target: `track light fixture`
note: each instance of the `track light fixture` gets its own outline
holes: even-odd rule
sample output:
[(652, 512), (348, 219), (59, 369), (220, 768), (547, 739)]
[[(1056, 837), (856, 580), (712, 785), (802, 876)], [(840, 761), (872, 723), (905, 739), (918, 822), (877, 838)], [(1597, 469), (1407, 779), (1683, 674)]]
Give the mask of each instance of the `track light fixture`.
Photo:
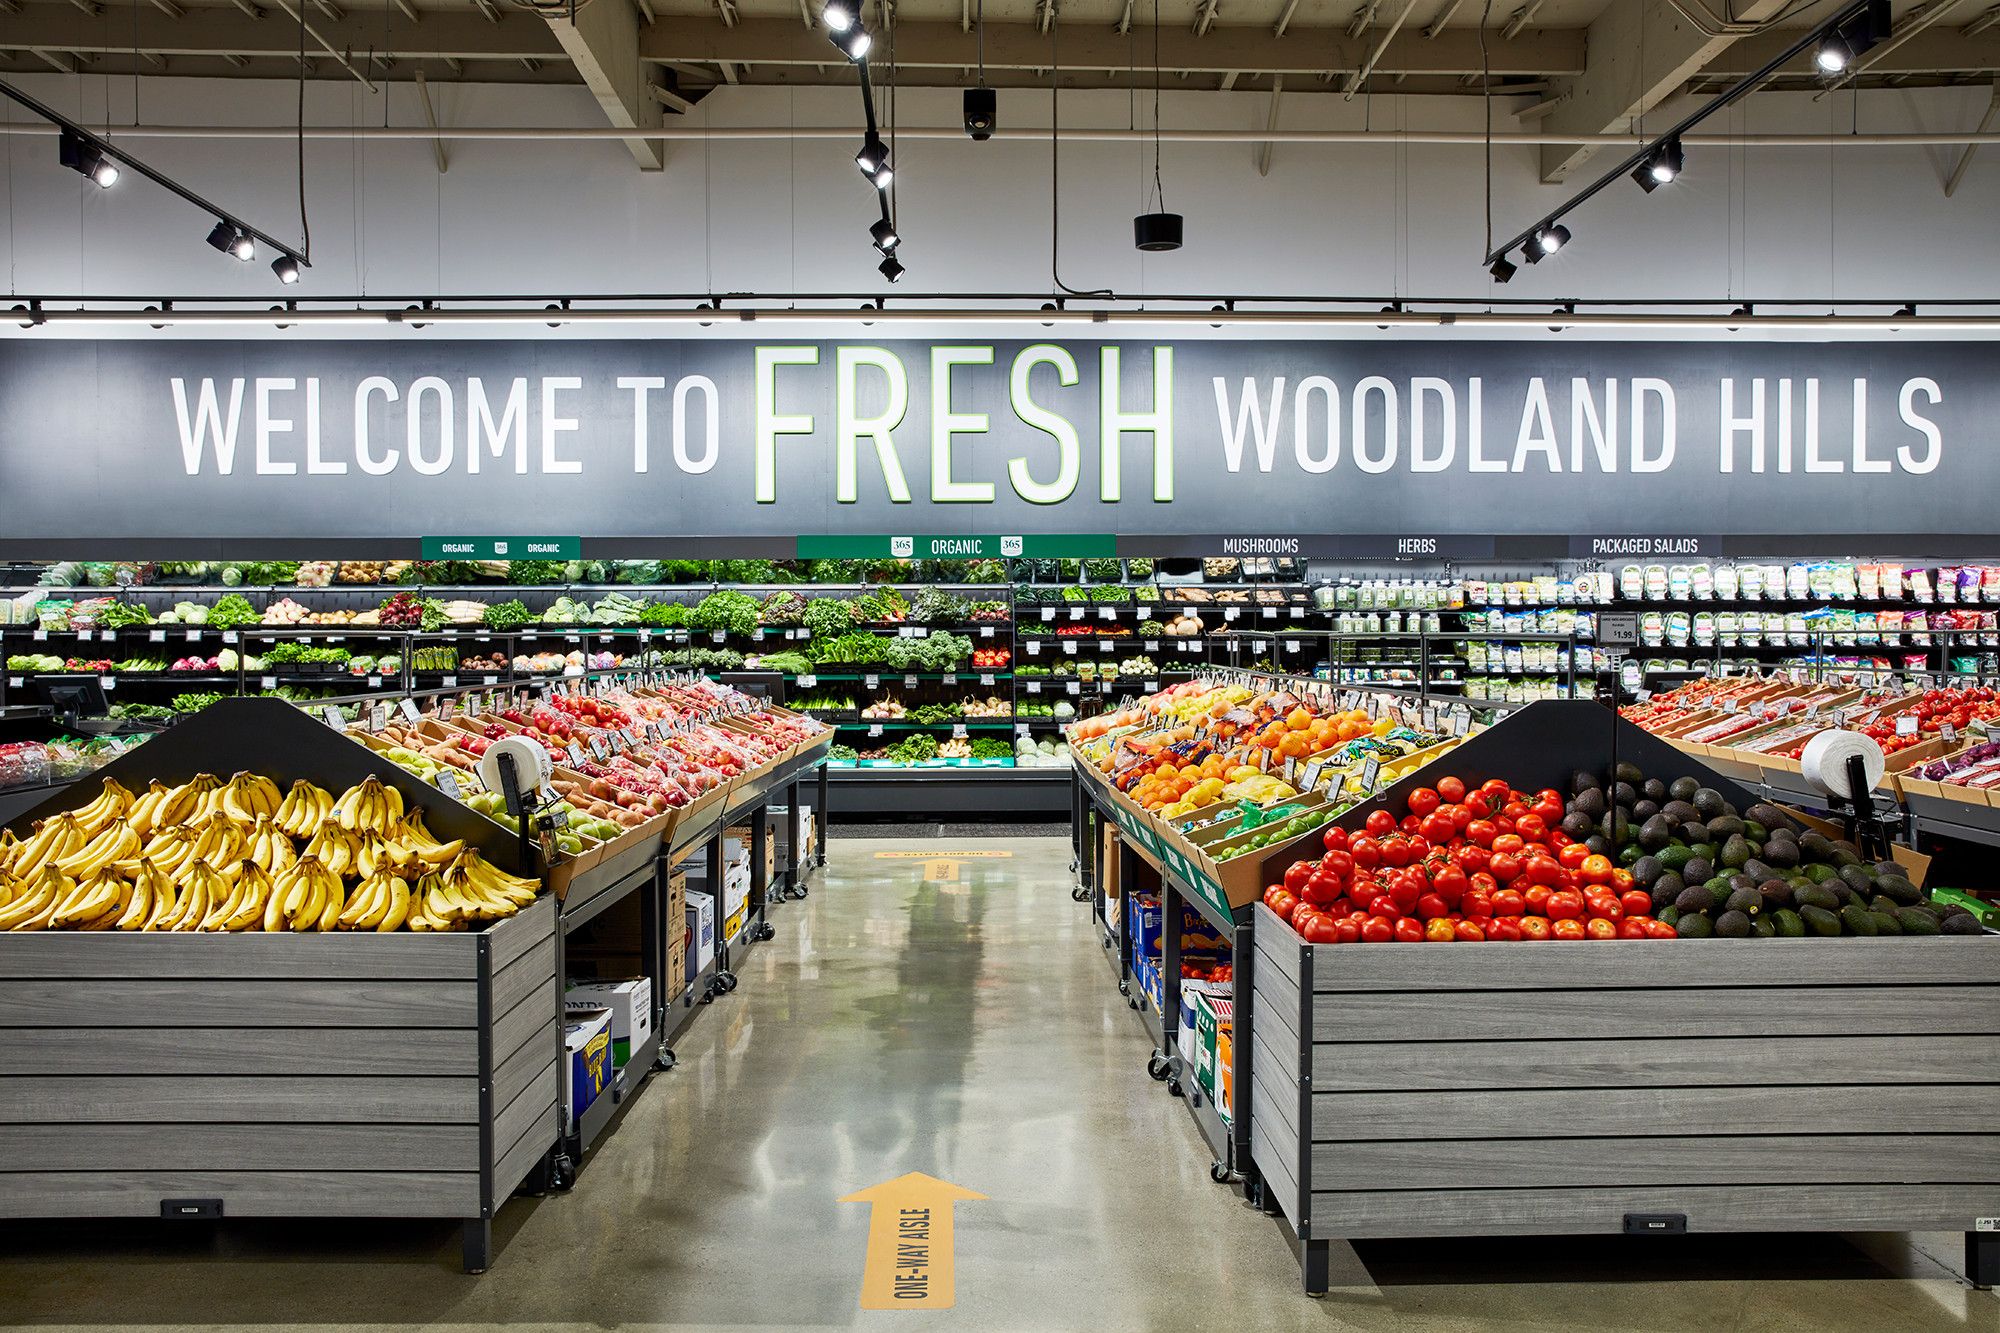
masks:
[(228, 222), (218, 221), (207, 237), (207, 243), (217, 250), (227, 254), (234, 254), (238, 233), (236, 228)]
[(96, 146), (81, 136), (65, 129), (60, 133), (59, 160), (62, 165), (70, 168), (89, 178), (101, 188), (109, 188), (119, 179), (120, 168)]
[(1543, 255), (1550, 255), (1555, 253), (1571, 240), (1571, 233), (1567, 227), (1560, 224), (1542, 228), (1535, 233), (1531, 247), (1527, 253), (1532, 263), (1535, 259), (1537, 250)]
[(859, 63), (865, 58), (872, 45), (872, 36), (864, 29), (857, 24), (843, 31), (829, 31), (829, 39), (852, 62)]
[(1837, 32), (1829, 35), (1821, 42), (1815, 57), (1817, 66), (1825, 73), (1836, 74), (1845, 70), (1855, 54), (1846, 41)]
[(878, 271), (891, 283), (897, 282), (904, 273), (904, 267), (892, 253), (885, 256), (882, 262), (878, 267)]
[(997, 94), (995, 90), (983, 85), (963, 91), (963, 121), (966, 132), (974, 141), (985, 141), (990, 139), (997, 125)]
[(1891, 24), (1888, 0), (1870, 0), (1866, 7), (1837, 23), (1820, 41), (1815, 52), (1815, 63), (1821, 72), (1836, 76), (1846, 71), (1852, 61), (1876, 45), (1889, 35)]
[(846, 32), (859, 24), (859, 10), (855, 0), (830, 0), (822, 9), (822, 20), (829, 32), (838, 33)]
[(289, 285), (298, 283), (300, 277), (300, 268), (296, 259), (289, 255), (280, 255), (271, 265), (272, 270), (282, 283)]
[(894, 175), (888, 161), (888, 150), (878, 135), (871, 131), (865, 139), (863, 148), (856, 154), (855, 162), (864, 175), (879, 189), (886, 189)]
[(886, 216), (871, 226), (870, 232), (875, 248), (886, 256), (898, 246), (900, 239), (890, 219)]
[(1517, 266), (1508, 260), (1506, 254), (1502, 253), (1494, 261), (1488, 270), (1496, 282), (1504, 284), (1511, 280), (1517, 270)]
[(1634, 169), (1632, 176), (1645, 192), (1650, 193), (1661, 185), (1670, 183), (1676, 179), (1682, 170), (1684, 156), (1680, 139), (1676, 137), (1665, 141)]

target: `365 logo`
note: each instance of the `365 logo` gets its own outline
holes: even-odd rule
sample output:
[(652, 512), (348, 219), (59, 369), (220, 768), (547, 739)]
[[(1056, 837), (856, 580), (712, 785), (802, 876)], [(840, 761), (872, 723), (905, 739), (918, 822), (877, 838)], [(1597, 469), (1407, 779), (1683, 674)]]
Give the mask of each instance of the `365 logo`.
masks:
[(1009, 557), (1018, 557), (1024, 554), (1024, 545), (1023, 538), (1019, 536), (1002, 536), (1001, 541), (1001, 555)]
[(914, 553), (914, 538), (910, 536), (892, 536), (890, 540), (891, 556), (897, 558), (911, 558)]
[(496, 556), (506, 556), (509, 552), (509, 544), (505, 541), (496, 541), (494, 544), (494, 551)]

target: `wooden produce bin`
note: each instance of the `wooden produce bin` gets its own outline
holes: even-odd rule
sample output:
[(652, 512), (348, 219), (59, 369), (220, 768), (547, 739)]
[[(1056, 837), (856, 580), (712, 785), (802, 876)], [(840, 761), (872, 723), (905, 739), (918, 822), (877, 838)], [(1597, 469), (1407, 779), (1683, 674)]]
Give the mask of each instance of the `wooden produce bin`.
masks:
[[(546, 893), (516, 916), (460, 933), (158, 933), (50, 931), (0, 934), (0, 1012), (6, 1076), (0, 1086), (0, 1217), (443, 1217), (463, 1220), (465, 1268), (482, 1272), (491, 1260), (491, 1217), (556, 1142), (560, 1129), (561, 997), (556, 975), (555, 900)], [(280, 700), (226, 699), (101, 769), (137, 793), (155, 776), (167, 783), (250, 768), (286, 786), (303, 776), (337, 792), (373, 773), (420, 805), (438, 838), (467, 838), (489, 860), (512, 869), (519, 846), (505, 831)], [(16, 823), (88, 803), (99, 789), (84, 782)]]
[[(1300, 1237), (1306, 1290), (1324, 1291), (1332, 1238), (1609, 1233), (1927, 1230), (1965, 1231), (1984, 1264), (2000, 1261), (2000, 1236), (1976, 1232), (1977, 1219), (2000, 1216), (2000, 1133), (1990, 1128), (1990, 1085), (2000, 1078), (2000, 940), (1992, 936), (1882, 939), (1712, 940), (1310, 946), (1260, 902), (1255, 909), (1254, 1023), (1237, 1014), (1237, 1041), (1252, 1040), (1251, 1151), (1268, 1206), (1282, 1211)], [(1469, 784), (1501, 776), (1523, 789), (1566, 786), (1571, 770), (1609, 767), (1609, 715), (1588, 701), (1535, 703), (1454, 752), (1452, 770)], [(1636, 726), (1619, 723), (1618, 757), (1657, 777), (1695, 776), (1744, 809), (1754, 797)], [(1376, 801), (1335, 821), (1357, 829)], [(1265, 860), (1267, 877), (1278, 877), (1290, 853)], [(1411, 784), (1407, 779), (1387, 793), (1394, 809)]]

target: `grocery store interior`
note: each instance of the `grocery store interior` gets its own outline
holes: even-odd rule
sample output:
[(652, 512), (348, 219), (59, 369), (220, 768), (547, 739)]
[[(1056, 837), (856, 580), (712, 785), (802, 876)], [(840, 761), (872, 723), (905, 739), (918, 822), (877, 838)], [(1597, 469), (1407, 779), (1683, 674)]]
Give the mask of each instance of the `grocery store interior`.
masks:
[(2000, 1328), (2000, 485), (2000, 4), (1983, 0), (1206, 0), (502, 0), (0, 0), (6, 315), (0, 341), (0, 1325), (45, 1329), (760, 1328), (1575, 1330)]

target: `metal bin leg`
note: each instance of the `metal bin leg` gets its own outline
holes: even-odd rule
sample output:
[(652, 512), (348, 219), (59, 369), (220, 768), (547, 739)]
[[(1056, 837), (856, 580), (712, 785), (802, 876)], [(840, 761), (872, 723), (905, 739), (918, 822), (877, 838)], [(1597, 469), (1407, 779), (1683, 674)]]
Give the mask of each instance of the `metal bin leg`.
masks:
[(1987, 1290), (2000, 1284), (2000, 1233), (1969, 1231), (1965, 1233), (1966, 1276), (1976, 1289)]
[(490, 1217), (464, 1218), (462, 1232), (462, 1261), (463, 1271), (468, 1274), (483, 1274), (490, 1266), (492, 1255), (492, 1227)]

